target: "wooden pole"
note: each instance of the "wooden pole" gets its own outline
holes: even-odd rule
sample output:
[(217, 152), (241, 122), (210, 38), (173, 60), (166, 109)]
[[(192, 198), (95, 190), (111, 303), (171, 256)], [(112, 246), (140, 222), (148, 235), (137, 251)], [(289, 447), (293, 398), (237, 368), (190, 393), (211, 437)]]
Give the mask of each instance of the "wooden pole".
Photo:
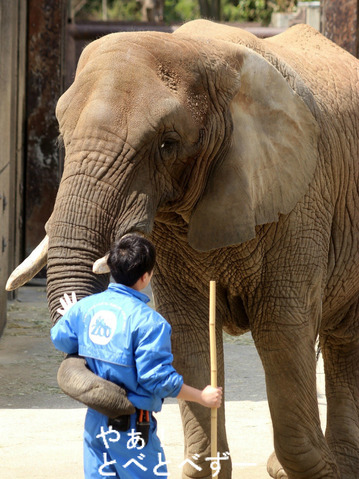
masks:
[[(211, 376), (211, 387), (217, 387), (217, 366), (216, 333), (216, 281), (210, 281), (210, 296), (209, 319), (210, 350)], [(217, 457), (217, 408), (211, 408), (211, 457)]]

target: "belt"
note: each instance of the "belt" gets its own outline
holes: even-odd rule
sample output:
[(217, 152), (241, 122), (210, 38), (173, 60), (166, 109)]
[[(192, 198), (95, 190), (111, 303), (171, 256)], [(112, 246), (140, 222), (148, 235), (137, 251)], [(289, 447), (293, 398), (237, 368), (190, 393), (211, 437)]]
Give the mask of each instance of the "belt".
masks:
[[(140, 433), (145, 445), (148, 443), (149, 434), (150, 426), (150, 419), (151, 415), (150, 411), (141, 409), (136, 409), (136, 432)], [(123, 415), (115, 418), (108, 418), (108, 426), (110, 426), (117, 431), (124, 432), (129, 430), (131, 425), (131, 415)]]

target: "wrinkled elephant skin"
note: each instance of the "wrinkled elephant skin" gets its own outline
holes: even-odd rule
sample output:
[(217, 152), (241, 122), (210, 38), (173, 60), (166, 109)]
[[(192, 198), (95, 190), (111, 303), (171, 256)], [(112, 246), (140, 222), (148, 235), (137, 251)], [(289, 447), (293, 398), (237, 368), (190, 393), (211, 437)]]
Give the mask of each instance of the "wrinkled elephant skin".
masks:
[[(175, 367), (183, 374), (185, 382), (201, 388), (209, 383), (208, 312), (208, 281), (217, 280), (217, 305), (218, 383), (223, 384), (222, 328), (233, 335), (250, 330), (264, 367), (269, 405), (273, 423), (275, 452), (280, 464), (271, 469), (273, 475), (286, 473), (289, 478), (332, 478), (351, 479), (359, 477), (359, 333), (358, 316), (359, 268), (358, 193), (359, 61), (307, 26), (298, 25), (273, 38), (260, 40), (244, 30), (197, 20), (181, 27), (173, 34), (141, 32), (111, 34), (90, 44), (81, 55), (74, 83), (58, 102), (57, 115), (66, 152), (65, 166), (54, 209), (48, 224), (48, 299), (54, 322), (61, 295), (74, 290), (81, 297), (106, 288), (108, 276), (92, 274), (92, 264), (107, 253), (112, 239), (132, 230), (149, 235), (157, 246), (158, 262), (152, 284), (158, 311), (172, 324)], [(209, 477), (209, 411), (196, 404), (180, 402), (188, 458), (199, 453), (203, 477)], [(325, 365), (328, 418), (325, 436), (321, 432), (316, 395), (316, 368), (315, 345), (318, 334)], [(227, 449), (223, 408), (219, 410), (218, 448), (222, 455)], [(230, 460), (222, 462), (221, 478), (231, 478)], [(196, 471), (187, 463), (183, 477), (195, 477)]]

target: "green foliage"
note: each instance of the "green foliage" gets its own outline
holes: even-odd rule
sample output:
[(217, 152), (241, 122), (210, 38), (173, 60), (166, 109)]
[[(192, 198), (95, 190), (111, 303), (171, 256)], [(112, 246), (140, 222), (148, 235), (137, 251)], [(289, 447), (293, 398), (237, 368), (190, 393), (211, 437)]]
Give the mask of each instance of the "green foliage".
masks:
[[(222, 21), (231, 22), (260, 22), (263, 24), (269, 24), (272, 11), (292, 11), (297, 4), (297, 0), (221, 0), (222, 12)], [(180, 23), (198, 18), (200, 18), (200, 0), (165, 0), (164, 13), (164, 21), (167, 23)], [(141, 21), (141, 6), (138, 0), (107, 0), (107, 14), (108, 20), (133, 21)], [(76, 19), (98, 20), (102, 20), (102, 0), (87, 0), (85, 4), (77, 14)], [(74, 4), (80, 0), (72, 0)]]
[(136, 0), (128, 1), (118, 1), (112, 0), (112, 2), (108, 1), (108, 19), (123, 21), (141, 21), (141, 9), (140, 4)]
[(231, 0), (222, 0), (222, 17), (223, 21), (234, 22), (260, 22), (264, 24), (268, 24), (273, 10), (272, 7), (267, 5), (268, 2), (264, 0), (241, 0), (237, 1)]
[(199, 2), (194, 0), (165, 0), (164, 15), (164, 21), (167, 23), (180, 23), (195, 19), (200, 18)]
[(292, 12), (295, 7), (297, 4), (297, 0), (274, 0), (268, 2), (272, 8), (274, 12)]
[[(107, 0), (107, 20), (132, 21), (141, 21), (141, 4), (135, 0), (124, 1), (120, 0)], [(87, 0), (85, 4), (81, 9), (76, 16), (76, 20), (102, 20), (102, 0)]]

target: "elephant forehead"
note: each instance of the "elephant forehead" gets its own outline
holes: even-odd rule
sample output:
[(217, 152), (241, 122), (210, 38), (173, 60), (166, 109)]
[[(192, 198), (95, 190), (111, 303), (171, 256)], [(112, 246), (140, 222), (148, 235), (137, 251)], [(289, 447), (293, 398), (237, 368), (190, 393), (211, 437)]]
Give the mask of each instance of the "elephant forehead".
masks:
[[(135, 129), (138, 133), (141, 128), (157, 131), (176, 118), (178, 120), (187, 115), (184, 107), (177, 97), (166, 90), (163, 86), (159, 85), (155, 88), (148, 80), (136, 85), (135, 80), (131, 86), (125, 82), (120, 85), (109, 87), (114, 82), (102, 78), (91, 91), (84, 95), (81, 111), (77, 123), (77, 127), (89, 126), (100, 127), (105, 125), (116, 132), (125, 128), (128, 133)], [(78, 97), (73, 105), (77, 114)], [(67, 114), (72, 114), (70, 107)]]
[(119, 33), (108, 35), (90, 44), (84, 51), (80, 59), (77, 71), (77, 77), (85, 70), (87, 75), (92, 73), (100, 76), (109, 71), (116, 72), (123, 83), (127, 78), (132, 86), (138, 84), (137, 79), (142, 81), (147, 77), (154, 79), (153, 75), (163, 81), (170, 90), (177, 90), (181, 84), (191, 83), (198, 86), (198, 81), (201, 74), (201, 51), (203, 46), (187, 39), (179, 38), (169, 34), (153, 32), (139, 32), (135, 33)]
[[(193, 57), (195, 50), (190, 47), (190, 43), (179, 39), (170, 34), (151, 32), (139, 32), (135, 33), (117, 33), (105, 36), (89, 44), (85, 49), (80, 58), (78, 67), (80, 71), (88, 64), (93, 61), (98, 65), (103, 65), (109, 67), (114, 67), (115, 65), (128, 64), (132, 63), (138, 65), (153, 65), (160, 61), (166, 60), (171, 61), (181, 60), (185, 57), (189, 58)], [(108, 63), (111, 59), (111, 64)]]
[(158, 131), (165, 128), (170, 124), (182, 125), (186, 122), (192, 124), (197, 118), (195, 109), (207, 109), (207, 102), (206, 98), (201, 99), (199, 94), (192, 98), (189, 94), (184, 100), (182, 95), (171, 91), (159, 80), (147, 78), (140, 81), (133, 78), (133, 82), (111, 78), (107, 77), (93, 83), (89, 90), (85, 90), (80, 84), (77, 88), (77, 92), (68, 103), (64, 115), (70, 119), (73, 114), (76, 118), (75, 123), (78, 128), (96, 126), (100, 127), (104, 125), (115, 131), (126, 129), (129, 133), (132, 129), (138, 131), (144, 128), (148, 131)]
[[(172, 122), (184, 120), (188, 124), (202, 122), (207, 112), (209, 105), (207, 92), (203, 90), (203, 82), (199, 80), (198, 60), (194, 62), (194, 73), (187, 67), (182, 75), (180, 64), (185, 60), (176, 62), (179, 52), (179, 41), (168, 35), (149, 35), (113, 34), (106, 37), (100, 43), (94, 42), (94, 46), (85, 51), (80, 60), (74, 83), (58, 102), (57, 113), (62, 129), (69, 129), (106, 125), (115, 133), (126, 130), (126, 135), (132, 130), (136, 130), (136, 135), (141, 134), (141, 129), (145, 129), (144, 134), (148, 134), (149, 130), (157, 130)], [(176, 49), (176, 57), (172, 54)]]

